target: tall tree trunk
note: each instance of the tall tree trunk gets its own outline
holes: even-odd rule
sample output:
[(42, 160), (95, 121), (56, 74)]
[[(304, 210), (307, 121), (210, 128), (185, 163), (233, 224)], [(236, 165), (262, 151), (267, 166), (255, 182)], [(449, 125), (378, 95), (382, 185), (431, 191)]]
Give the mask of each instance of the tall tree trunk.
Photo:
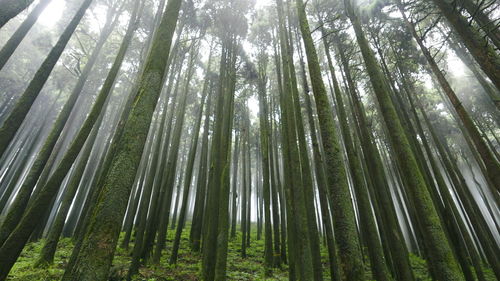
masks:
[(438, 7), (440, 12), (447, 20), (453, 31), (457, 33), (466, 47), (485, 73), (492, 81), (498, 90), (500, 90), (500, 70), (500, 56), (496, 51), (479, 32), (474, 30), (469, 24), (465, 17), (460, 14), (452, 3), (445, 0), (431, 0)]
[[(35, 198), (47, 182), (48, 176), (57, 155), (57, 151), (60, 150), (61, 142), (56, 142), (64, 137), (60, 134), (65, 132), (64, 128), (77, 101), (80, 97), (85, 83), (93, 68), (102, 49), (114, 26), (112, 19), (113, 13), (108, 13), (106, 24), (91, 55), (69, 97), (58, 116), (49, 134), (35, 160), (26, 178), (20, 187), (17, 195), (0, 229), (0, 246), (4, 243), (8, 236), (14, 229), (19, 221), (25, 210), (30, 198)], [(105, 100), (104, 96), (102, 102), (96, 109), (95, 116), (89, 122), (82, 135), (82, 139), (76, 141), (71, 152), (66, 159), (66, 166), (61, 163), (59, 164), (61, 175), (54, 177), (55, 183), (59, 182), (56, 178), (67, 175), (64, 171), (69, 170), (80, 149), (89, 133)], [(37, 183), (41, 186), (33, 192), (34, 187)], [(42, 204), (50, 205), (49, 201)]]
[(8, 21), (16, 16), (28, 7), (35, 0), (4, 0), (0, 2), (0, 28), (4, 26)]
[[(27, 17), (5, 44), (0, 51), (0, 70), (3, 68), (9, 59), (21, 42), (31, 28), (35, 23), (42, 12), (47, 6), (51, 0), (41, 0), (36, 6), (30, 13)], [(22, 1), (17, 0), (21, 3)]]
[(230, 237), (235, 239), (236, 235), (238, 206), (237, 207), (238, 187), (238, 173), (239, 165), (240, 143), (241, 143), (240, 138), (241, 133), (238, 133), (235, 138), (235, 146), (233, 155), (232, 159), (233, 163), (232, 176), (232, 204), (231, 211), (232, 209), (231, 222), (231, 232)]
[(429, 51), (425, 46), (422, 40), (418, 35), (413, 24), (407, 18), (402, 5), (398, 0), (398, 7), (409, 30), (418, 44), (428, 63), (442, 88), (449, 99), (453, 107), (471, 138), (475, 147), (479, 153), (486, 169), (487, 175), (492, 184), (491, 188), (497, 202), (499, 204), (498, 193), (500, 190), (500, 164), (494, 156), (478, 130), (470, 116), (465, 109), (450, 85)]
[[(86, 11), (92, 2), (92, 0), (85, 0), (81, 5), (77, 12), (63, 32), (54, 46), (46, 58), (37, 71), (34, 77), (30, 82), (28, 86), (16, 103), (14, 107), (5, 120), (0, 128), (0, 157), (3, 155), (9, 144), (28, 113), (31, 107), (47, 80), (72, 35)], [(23, 3), (25, 0), (20, 1), (16, 0), (10, 0), (19, 3)], [(8, 3), (4, 1), (3, 5), (8, 5)], [(0, 9), (2, 12), (5, 9)]]
[(353, 186), (355, 191), (360, 217), (360, 225), (361, 231), (366, 237), (372, 272), (376, 280), (391, 280), (392, 278), (388, 270), (384, 255), (375, 220), (375, 214), (372, 213), (372, 208), (363, 172), (363, 167), (361, 163), (360, 156), (354, 147), (353, 138), (350, 131), (341, 91), (335, 73), (332, 60), (329, 51), (329, 47), (326, 40), (326, 35), (322, 28), (323, 42), (327, 58), (328, 65), (330, 69), (330, 74), (333, 84), (334, 91), (333, 92), (342, 134), (347, 155), (349, 166), (353, 180)]
[(356, 92), (356, 87), (352, 78), (348, 60), (345, 54), (343, 45), (339, 37), (335, 35), (334, 39), (336, 43), (339, 56), (343, 67), (343, 71), (347, 85), (348, 90), (350, 94), (353, 112), (353, 118), (357, 124), (358, 134), (360, 137), (361, 145), (365, 159), (367, 169), (374, 187), (376, 201), (379, 205), (379, 208), (382, 212), (382, 226), (387, 228), (388, 241), (392, 259), (395, 268), (395, 276), (397, 280), (414, 280), (410, 263), (408, 250), (405, 243), (400, 226), (397, 219), (396, 211), (393, 204), (388, 184), (380, 154), (376, 146), (373, 141), (373, 136), (370, 131), (367, 120), (363, 110), (361, 102)]
[[(209, 131), (210, 129), (210, 117), (212, 109), (211, 107), (207, 106), (204, 123), (202, 142), (201, 146), (200, 165), (198, 169), (198, 178), (194, 209), (193, 212), (193, 219), (191, 227), (190, 239), (191, 243), (191, 249), (196, 252), (200, 251), (201, 245), (202, 230), (204, 226), (203, 215), (205, 210), (207, 182), (208, 158)], [(212, 93), (212, 89), (210, 89), (210, 94)]]
[[(201, 121), (203, 114), (203, 109), (205, 98), (207, 94), (206, 90), (201, 100), (201, 103), (198, 110), (199, 111), (198, 115), (193, 132), (193, 138), (192, 138), (187, 162), (186, 172), (184, 176), (184, 191), (181, 208), (179, 215), (179, 218), (171, 255), (169, 262), (171, 264), (175, 264), (177, 261), (178, 250), (179, 248), (181, 236), (185, 221), (186, 217), (188, 201), (192, 178), (195, 159), (198, 143), (199, 133), (201, 125)], [(207, 107), (210, 108), (210, 99)]]
[(350, 280), (364, 280), (364, 272), (362, 256), (357, 235), (355, 218), (346, 175), (341, 152), (331, 108), (323, 81), (318, 58), (305, 11), (305, 6), (302, 0), (297, 0), (297, 10), (299, 18), (300, 27), (305, 47), (312, 87), (317, 109), (321, 136), (325, 157), (327, 180), (329, 186), (333, 212), (333, 218), (337, 244), (338, 242), (341, 265), (346, 278)]
[(463, 280), (463, 276), (458, 267), (442, 227), (436, 210), (433, 204), (427, 187), (422, 174), (418, 167), (416, 159), (411, 149), (410, 144), (399, 119), (389, 93), (390, 89), (385, 82), (382, 72), (371, 49), (362, 29), (360, 21), (354, 10), (350, 0), (344, 1), (347, 13), (353, 25), (357, 40), (360, 47), (366, 68), (376, 96), (379, 103), (381, 112), (388, 130), (390, 140), (400, 166), (406, 177), (413, 203), (420, 217), (422, 231), (425, 235), (424, 242), (429, 253), (429, 264), (437, 280)]
[(103, 182), (103, 188), (92, 216), (89, 228), (86, 233), (76, 258), (77, 262), (70, 272), (66, 274), (64, 280), (82, 281), (87, 280), (106, 280), (116, 246), (122, 221), (131, 189), (146, 139), (150, 122), (160, 93), (173, 35), (177, 22), (180, 7), (182, 0), (169, 0), (158, 30), (155, 35), (140, 82), (134, 102), (134, 106), (125, 125), (123, 134), (119, 139), (118, 149), (114, 155), (110, 168)]
[(268, 113), (268, 108), (266, 96), (267, 81), (267, 77), (266, 73), (267, 69), (267, 55), (261, 50), (258, 63), (258, 76), (259, 78), (257, 84), (258, 89), (259, 107), (260, 140), (260, 147), (262, 166), (262, 171), (264, 208), (264, 233), (265, 237), (264, 250), (264, 259), (266, 270), (266, 275), (270, 276), (273, 265), (273, 242), (271, 220), (271, 190), (270, 166), (269, 155), (270, 151)]

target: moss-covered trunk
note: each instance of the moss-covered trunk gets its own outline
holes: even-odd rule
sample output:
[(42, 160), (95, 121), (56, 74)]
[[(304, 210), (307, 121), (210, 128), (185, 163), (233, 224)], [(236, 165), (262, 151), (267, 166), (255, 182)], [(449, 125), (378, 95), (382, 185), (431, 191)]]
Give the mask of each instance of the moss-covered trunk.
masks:
[(163, 82), (164, 73), (169, 55), (169, 51), (182, 0), (169, 0), (158, 30), (155, 34), (151, 50), (146, 61), (144, 71), (141, 75), (139, 87), (129, 116), (126, 122), (122, 136), (118, 139), (118, 147), (112, 161), (111, 166), (102, 183), (103, 188), (91, 219), (90, 224), (76, 258), (77, 262), (71, 272), (66, 273), (67, 280), (107, 280), (109, 271), (115, 250), (123, 217), (125, 212), (130, 192), (146, 139), (153, 112), (156, 106)]
[[(471, 138), (475, 147), (479, 153), (486, 169), (486, 175), (493, 185), (487, 185), (492, 188), (492, 193), (495, 194), (500, 191), (500, 164), (495, 157), (481, 135), (469, 114), (464, 107), (434, 59), (432, 55), (416, 32), (414, 25), (410, 22), (406, 16), (401, 2), (398, 2), (398, 6), (403, 16), (403, 18), (409, 30), (417, 42), (433, 73), (436, 77), (440, 85), (450, 101), (453, 107)], [(498, 204), (498, 196), (494, 196)], [(500, 69), (500, 63), (497, 68)], [(500, 73), (497, 69), (496, 73)]]
[(333, 217), (336, 239), (338, 246), (342, 268), (346, 278), (350, 280), (364, 280), (364, 271), (362, 258), (357, 233), (353, 207), (339, 143), (331, 108), (323, 81), (318, 58), (309, 26), (305, 10), (305, 5), (301, 0), (297, 0), (297, 8), (301, 32), (305, 47), (312, 87), (317, 109), (320, 131), (325, 157), (325, 165), (333, 212)]
[[(92, 2), (92, 0), (85, 0), (81, 5), (77, 12), (63, 32), (54, 46), (37, 71), (26, 89), (20, 97), (0, 128), (0, 156), (3, 155), (9, 144), (25, 118), (30, 109), (46, 82), (50, 74), (57, 62), (72, 35), (86, 11)], [(11, 1), (20, 3), (27, 2), (24, 0), (20, 1), (15, 0)], [(8, 2), (3, 2), (4, 5), (9, 5)], [(0, 8), (0, 12), (5, 10)]]
[[(83, 87), (92, 70), (103, 47), (113, 28), (112, 17), (108, 15), (105, 27), (99, 38), (99, 39), (74, 87), (62, 109), (57, 116), (57, 118), (34, 161), (25, 179), (20, 187), (16, 197), (10, 208), (8, 213), (0, 229), (0, 245), (2, 245), (18, 223), (29, 202), (32, 202), (31, 198), (36, 198), (43, 188), (39, 188), (32, 192), (36, 184), (42, 187), (46, 184), (51, 169), (54, 163), (57, 153), (61, 146), (61, 142), (57, 142), (60, 138), (62, 139), (61, 133), (65, 132), (64, 129), (72, 111), (81, 95)], [(90, 131), (105, 100), (106, 96), (104, 96), (96, 107), (93, 116), (82, 130), (81, 135), (76, 137), (71, 148), (66, 155), (65, 162), (58, 164), (59, 169), (57, 175), (53, 180), (56, 184), (59, 180), (58, 177), (64, 177), (72, 164)], [(42, 204), (49, 208), (50, 202), (43, 202)], [(84, 4), (80, 9), (86, 8)], [(42, 216), (37, 219), (41, 220)]]
[(484, 36), (477, 31), (471, 26), (466, 18), (456, 8), (454, 4), (444, 0), (431, 0), (438, 7), (440, 12), (444, 16), (451, 27), (460, 37), (462, 41), (472, 55), (481, 67), (485, 74), (489, 77), (499, 91), (500, 89), (500, 70), (500, 55)]
[(429, 265), (433, 270), (435, 278), (439, 280), (463, 280), (463, 276), (459, 269), (441, 224), (424, 179), (418, 165), (416, 158), (412, 151), (408, 138), (405, 133), (398, 116), (390, 96), (390, 90), (387, 84), (380, 68), (366, 38), (362, 29), (360, 21), (353, 8), (350, 0), (344, 2), (349, 17), (354, 28), (358, 44), (360, 47), (366, 68), (369, 75), (371, 83), (379, 104), (381, 113), (385, 122), (393, 150), (396, 154), (396, 158), (405, 176), (412, 201), (416, 210), (419, 214), (420, 224), (421, 230), (425, 236), (424, 242), (429, 255)]
[(262, 164), (262, 170), (264, 210), (264, 230), (265, 240), (264, 259), (266, 270), (266, 274), (270, 275), (271, 269), (273, 266), (273, 242), (271, 220), (271, 177), (269, 153), (270, 153), (268, 108), (268, 104), (266, 95), (267, 79), (267, 55), (262, 51), (259, 56), (258, 65), (258, 82), (259, 113), (260, 135), (260, 148)]

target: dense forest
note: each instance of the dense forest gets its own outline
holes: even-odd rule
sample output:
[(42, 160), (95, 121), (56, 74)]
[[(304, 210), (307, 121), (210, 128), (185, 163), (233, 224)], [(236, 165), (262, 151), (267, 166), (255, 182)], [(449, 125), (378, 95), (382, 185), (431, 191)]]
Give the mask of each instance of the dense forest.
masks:
[(75, 281), (133, 280), (270, 280), (491, 281), (500, 279), (500, 2), (491, 0), (0, 0), (0, 280), (52, 280)]

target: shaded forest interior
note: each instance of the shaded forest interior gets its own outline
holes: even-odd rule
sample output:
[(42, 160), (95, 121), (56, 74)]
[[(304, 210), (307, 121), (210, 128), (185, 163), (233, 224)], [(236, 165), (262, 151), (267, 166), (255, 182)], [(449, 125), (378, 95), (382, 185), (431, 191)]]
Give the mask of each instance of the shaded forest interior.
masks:
[(52, 280), (75, 281), (135, 280), (259, 280), (336, 281), (389, 280), (500, 281), (500, 3), (492, 0), (19, 0), (0, 0), (0, 280)]

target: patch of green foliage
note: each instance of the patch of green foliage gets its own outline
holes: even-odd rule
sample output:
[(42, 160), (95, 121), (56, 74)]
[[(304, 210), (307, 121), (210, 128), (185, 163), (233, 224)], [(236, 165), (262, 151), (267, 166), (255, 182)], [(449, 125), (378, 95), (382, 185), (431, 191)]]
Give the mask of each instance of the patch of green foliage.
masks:
[[(159, 265), (146, 264), (140, 268), (138, 275), (134, 276), (133, 281), (193, 281), (200, 280), (201, 264), (201, 254), (192, 252), (189, 243), (189, 225), (184, 229), (181, 240), (177, 264), (170, 265), (168, 261), (170, 257), (175, 231), (169, 230), (167, 237), (166, 246)], [(250, 247), (247, 247), (247, 258), (241, 258), (241, 233), (237, 232), (237, 237), (229, 240), (227, 270), (228, 280), (249, 281), (270, 281), (274, 280), (281, 281), (288, 280), (288, 265), (282, 264), (280, 268), (273, 269), (272, 276), (266, 278), (264, 264), (264, 239), (257, 240), (256, 226), (252, 228)], [(60, 280), (64, 272), (65, 267), (71, 255), (73, 244), (71, 238), (62, 238), (59, 244), (53, 264), (45, 268), (34, 267), (44, 243), (43, 239), (27, 245), (11, 271), (7, 280), (14, 281), (45, 281)], [(128, 250), (118, 247), (113, 261), (113, 265), (110, 271), (110, 281), (125, 280), (130, 263), (133, 244), (131, 244)], [(410, 260), (415, 276), (415, 281), (428, 281), (432, 280), (425, 260), (411, 253)], [(330, 280), (327, 247), (323, 244), (321, 250), (321, 255), (324, 271), (324, 280)], [(490, 269), (484, 267), (484, 274), (487, 280), (495, 280), (494, 275)], [(365, 257), (366, 280), (372, 280), (368, 259)]]
[(417, 281), (432, 281), (432, 279), (429, 272), (428, 267), (425, 260), (418, 256), (411, 253), (410, 254), (410, 263), (414, 273), (415, 279)]
[(7, 280), (18, 281), (40, 281), (59, 280), (64, 272), (64, 269), (71, 254), (72, 248), (73, 246), (70, 238), (62, 238), (59, 242), (59, 246), (54, 259), (54, 263), (46, 267), (33, 267), (38, 258), (44, 243), (44, 239), (34, 243), (29, 243), (24, 249), (11, 271), (7, 279)]

